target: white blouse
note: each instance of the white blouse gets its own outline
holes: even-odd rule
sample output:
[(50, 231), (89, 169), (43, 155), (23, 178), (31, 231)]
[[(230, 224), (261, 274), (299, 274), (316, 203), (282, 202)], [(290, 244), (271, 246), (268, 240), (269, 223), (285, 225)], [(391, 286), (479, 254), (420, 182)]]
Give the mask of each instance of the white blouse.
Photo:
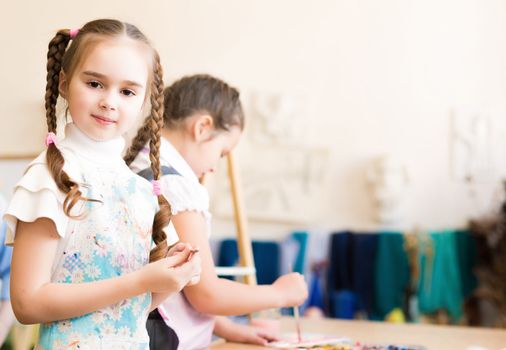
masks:
[[(186, 161), (170, 142), (162, 138), (160, 150), (160, 160), (162, 167), (171, 167), (173, 171), (168, 174), (163, 175), (160, 180), (163, 194), (171, 206), (171, 211), (173, 215), (186, 211), (195, 211), (202, 214), (206, 220), (208, 228), (208, 237), (210, 234), (211, 213), (209, 211), (209, 195), (207, 189), (201, 184), (193, 171)], [(150, 168), (149, 151), (147, 145), (139, 153), (135, 160), (131, 163), (130, 168), (136, 173)], [(167, 230), (168, 244), (171, 245), (180, 240), (171, 221)], [(176, 171), (176, 174), (171, 173)]]
[[(211, 215), (209, 211), (209, 197), (206, 188), (199, 183), (198, 179), (191, 168), (177, 150), (166, 140), (162, 138), (160, 153), (160, 158), (162, 167), (172, 168), (169, 174), (163, 175), (161, 179), (162, 191), (172, 208), (172, 215), (185, 211), (195, 211), (203, 215), (207, 223), (207, 233), (209, 237)], [(216, 317), (198, 312), (190, 303), (182, 292), (170, 295), (158, 308), (168, 326), (172, 328), (178, 336), (179, 342), (178, 349), (182, 350), (201, 349), (208, 348), (211, 341)], [(130, 166), (137, 173), (150, 167), (149, 150), (145, 147)], [(167, 234), (169, 246), (180, 240), (171, 221)]]

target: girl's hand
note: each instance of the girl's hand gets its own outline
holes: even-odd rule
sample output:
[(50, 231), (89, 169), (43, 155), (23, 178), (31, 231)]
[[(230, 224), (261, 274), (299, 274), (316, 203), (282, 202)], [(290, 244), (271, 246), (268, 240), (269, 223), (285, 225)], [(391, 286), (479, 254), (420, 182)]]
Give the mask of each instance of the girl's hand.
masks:
[[(193, 253), (189, 245), (182, 244), (178, 244), (170, 250), (167, 257), (154, 262), (150, 263), (139, 270), (142, 285), (149, 291), (153, 293), (165, 293), (178, 292), (194, 278), (200, 278), (201, 268), (201, 263), (199, 255)], [(188, 261), (189, 256), (190, 260)]]
[(241, 324), (235, 324), (231, 327), (229, 327), (229, 331), (225, 338), (228, 342), (243, 343), (252, 344), (264, 346), (269, 342), (279, 340), (275, 334), (271, 331), (249, 325)]
[(177, 255), (178, 253), (185, 252), (190, 252), (193, 250), (192, 246), (188, 243), (178, 242), (170, 248), (167, 254), (167, 257), (171, 257)]
[[(188, 243), (184, 243), (180, 242), (170, 248), (167, 256), (172, 256), (180, 252), (185, 251), (189, 249), (189, 254), (187, 258), (187, 262), (192, 262), (192, 264), (196, 264), (200, 267), (201, 263), (200, 255), (195, 255), (199, 252), (198, 248), (194, 248)], [(200, 282), (200, 272), (198, 275), (194, 275), (187, 284), (189, 286), (197, 284)]]
[(275, 291), (277, 292), (281, 299), (281, 307), (289, 307), (301, 305), (305, 301), (308, 296), (308, 290), (307, 285), (302, 275), (298, 273), (290, 273), (279, 277), (272, 285)]
[(198, 284), (200, 282), (201, 268), (202, 263), (201, 262), (201, 258), (198, 249), (193, 249), (190, 253), (187, 264), (191, 264), (195, 265), (195, 269), (199, 272), (196, 274), (195, 272), (190, 278), (190, 279), (186, 285), (191, 286)]

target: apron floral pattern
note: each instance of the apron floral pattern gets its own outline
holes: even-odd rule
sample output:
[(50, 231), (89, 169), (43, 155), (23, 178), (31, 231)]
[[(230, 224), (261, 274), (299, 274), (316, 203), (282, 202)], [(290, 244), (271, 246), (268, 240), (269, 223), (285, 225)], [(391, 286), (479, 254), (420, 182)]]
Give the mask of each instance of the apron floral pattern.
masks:
[[(85, 197), (99, 200), (101, 202), (85, 202), (81, 208), (87, 213), (83, 220), (70, 220), (53, 267), (52, 281), (56, 283), (84, 283), (112, 278), (135, 271), (147, 264), (152, 241), (151, 236), (154, 213), (158, 209), (155, 197), (152, 193), (148, 182), (133, 174), (127, 168), (122, 172), (111, 168), (88, 165), (83, 178), (86, 185), (80, 187)], [(151, 293), (146, 293), (79, 317), (41, 325), (39, 344), (35, 348), (41, 350), (96, 349), (118, 350), (149, 349), (149, 340), (145, 325), (151, 302)]]

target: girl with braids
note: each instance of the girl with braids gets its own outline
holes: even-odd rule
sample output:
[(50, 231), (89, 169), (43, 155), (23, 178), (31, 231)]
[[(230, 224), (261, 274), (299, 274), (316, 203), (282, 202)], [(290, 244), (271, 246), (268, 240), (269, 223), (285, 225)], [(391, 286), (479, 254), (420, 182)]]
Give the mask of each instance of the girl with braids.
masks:
[[(174, 330), (179, 339), (180, 349), (199, 349), (208, 347), (213, 332), (231, 341), (264, 344), (273, 339), (272, 335), (259, 329), (233, 323), (225, 317), (216, 318), (212, 315), (242, 315), (265, 309), (300, 305), (307, 296), (307, 287), (302, 276), (296, 272), (282, 276), (271, 285), (251, 286), (217, 277), (208, 239), (210, 232), (209, 196), (206, 190), (198, 180), (207, 173), (214, 171), (220, 158), (228, 154), (238, 144), (244, 125), (244, 117), (238, 91), (221, 80), (208, 75), (195, 75), (182, 78), (164, 90), (164, 127), (161, 140), (160, 157), (163, 173), (161, 182), (163, 193), (170, 203), (172, 216), (168, 237), (170, 243), (180, 240), (199, 248), (202, 260), (202, 271), (200, 283), (185, 287), (182, 293), (172, 295), (159, 306), (158, 310), (170, 328)], [(144, 125), (139, 131), (125, 157), (131, 169), (140, 174), (149, 176), (149, 149), (146, 142), (149, 138), (148, 126)]]
[[(135, 26), (114, 20), (94, 20), (79, 30), (59, 30), (49, 44), (47, 69), (46, 114), (48, 128), (47, 149), (29, 165), (23, 177), (17, 185), (5, 216), (9, 229), (6, 242), (14, 245), (11, 275), (12, 305), (17, 318), (23, 323), (42, 323), (37, 349), (149, 349), (149, 340), (145, 326), (149, 311), (170, 294), (178, 291), (200, 274), (200, 256), (192, 254), (190, 245), (180, 244), (169, 250), (164, 230), (170, 216), (167, 202), (160, 194), (158, 181), (150, 183), (130, 171), (122, 158), (124, 143), (122, 135), (133, 126), (149, 97), (151, 106), (146, 131), (150, 146), (149, 157), (155, 180), (160, 177), (159, 151), (163, 109), (162, 73), (158, 55), (146, 38)], [(56, 120), (55, 107), (59, 94), (64, 99), (73, 122), (66, 125), (64, 139), (56, 138)]]

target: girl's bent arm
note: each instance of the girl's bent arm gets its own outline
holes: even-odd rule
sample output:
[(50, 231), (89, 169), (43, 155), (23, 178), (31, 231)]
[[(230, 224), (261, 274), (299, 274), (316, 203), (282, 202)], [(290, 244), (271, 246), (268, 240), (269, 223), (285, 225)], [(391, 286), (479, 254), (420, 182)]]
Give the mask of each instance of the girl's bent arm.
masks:
[(151, 302), (150, 311), (152, 311), (158, 307), (161, 303), (171, 295), (173, 294), (171, 293), (152, 293), (152, 297)]
[(18, 320), (25, 324), (49, 322), (76, 317), (95, 311), (110, 305), (143, 293), (147, 291), (139, 273), (140, 270), (118, 277), (95, 282), (76, 284), (51, 283), (51, 270), (60, 237), (57, 233), (54, 222), (46, 218), (40, 218), (31, 223), (18, 221), (14, 245), (11, 270), (11, 300), (14, 312)]
[[(200, 312), (218, 315), (234, 315), (250, 313), (264, 309), (298, 304), (302, 303), (307, 294), (306, 287), (301, 276), (295, 274), (288, 276), (289, 282), (280, 284), (252, 286), (217, 277), (207, 235), (207, 225), (202, 214), (192, 211), (185, 211), (177, 214), (172, 217), (175, 228), (181, 241), (186, 242), (199, 249), (202, 261), (202, 270), (199, 284), (184, 287), (184, 293), (194, 308)], [(288, 293), (287, 289), (293, 289), (292, 294)]]

